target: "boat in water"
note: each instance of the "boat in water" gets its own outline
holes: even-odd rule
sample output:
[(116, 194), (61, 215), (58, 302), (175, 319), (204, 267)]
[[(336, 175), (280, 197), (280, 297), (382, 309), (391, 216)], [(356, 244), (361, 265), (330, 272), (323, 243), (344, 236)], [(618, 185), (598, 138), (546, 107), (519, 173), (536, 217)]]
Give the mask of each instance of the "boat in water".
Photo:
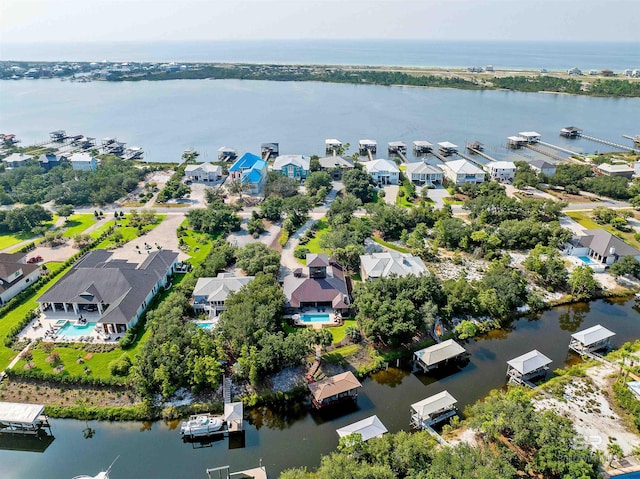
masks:
[(224, 418), (220, 416), (215, 416), (208, 414), (202, 414), (190, 416), (189, 420), (182, 423), (180, 431), (182, 436), (188, 436), (192, 437), (197, 436), (207, 436), (220, 430), (224, 424)]
[(72, 479), (110, 479), (109, 475), (112, 468), (116, 461), (118, 460), (119, 456), (111, 463), (111, 465), (106, 469), (108, 470), (99, 472), (96, 476), (83, 475), (76, 476)]

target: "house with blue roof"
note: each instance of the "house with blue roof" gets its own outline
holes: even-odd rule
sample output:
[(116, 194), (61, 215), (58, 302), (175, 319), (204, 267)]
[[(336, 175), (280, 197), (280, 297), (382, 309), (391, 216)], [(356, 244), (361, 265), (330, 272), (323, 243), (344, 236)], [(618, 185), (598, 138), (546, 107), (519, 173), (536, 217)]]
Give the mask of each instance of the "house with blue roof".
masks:
[(244, 183), (249, 185), (249, 194), (260, 194), (267, 179), (267, 163), (258, 156), (251, 153), (246, 153), (236, 161), (229, 169), (229, 176), (231, 180), (240, 180)]
[(272, 167), (272, 171), (279, 171), (282, 175), (299, 180), (306, 179), (309, 173), (310, 165), (310, 158), (303, 155), (283, 155), (277, 157)]

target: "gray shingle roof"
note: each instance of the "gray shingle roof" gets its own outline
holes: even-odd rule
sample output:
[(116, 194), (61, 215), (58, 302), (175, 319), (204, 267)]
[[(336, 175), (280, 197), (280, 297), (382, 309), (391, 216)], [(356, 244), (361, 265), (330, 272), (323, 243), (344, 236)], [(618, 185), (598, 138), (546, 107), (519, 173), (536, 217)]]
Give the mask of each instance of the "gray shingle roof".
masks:
[(631, 256), (640, 256), (640, 251), (624, 242), (623, 240), (612, 234), (602, 229), (596, 229), (594, 230), (585, 230), (585, 236), (579, 237), (579, 245), (589, 248), (601, 256), (606, 257), (611, 255), (612, 247), (615, 251), (615, 253), (618, 257)]

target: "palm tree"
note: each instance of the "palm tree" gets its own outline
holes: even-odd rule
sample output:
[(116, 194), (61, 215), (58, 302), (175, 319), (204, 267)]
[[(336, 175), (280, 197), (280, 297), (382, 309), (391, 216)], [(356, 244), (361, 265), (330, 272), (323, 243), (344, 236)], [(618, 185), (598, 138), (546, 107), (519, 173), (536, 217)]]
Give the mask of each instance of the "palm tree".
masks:
[(234, 195), (238, 195), (241, 200), (243, 193), (250, 191), (250, 187), (247, 183), (243, 183), (241, 179), (235, 179), (227, 183), (226, 187), (229, 194)]

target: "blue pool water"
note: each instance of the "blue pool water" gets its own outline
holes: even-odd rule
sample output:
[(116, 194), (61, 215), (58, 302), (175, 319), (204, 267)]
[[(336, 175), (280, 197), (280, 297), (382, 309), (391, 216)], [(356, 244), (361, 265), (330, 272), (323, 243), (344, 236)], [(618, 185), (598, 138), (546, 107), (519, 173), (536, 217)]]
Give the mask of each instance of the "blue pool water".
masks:
[(90, 335), (94, 331), (96, 323), (94, 322), (88, 322), (82, 326), (76, 326), (70, 323), (68, 323), (64, 326), (58, 331), (58, 335), (69, 337), (77, 337), (81, 336)]
[(632, 472), (630, 473), (629, 473), (617, 476), (618, 478), (631, 479), (640, 479), (640, 472)]
[(195, 323), (197, 327), (205, 329), (212, 329), (213, 327), (213, 323), (201, 323), (197, 322)]
[(321, 314), (301, 314), (300, 317), (300, 321), (307, 323), (322, 322), (322, 323), (329, 322), (330, 322), (330, 315), (328, 314), (323, 314), (319, 313)]
[(587, 256), (579, 256), (578, 258), (585, 264), (587, 265), (592, 264), (597, 264), (597, 263)]

